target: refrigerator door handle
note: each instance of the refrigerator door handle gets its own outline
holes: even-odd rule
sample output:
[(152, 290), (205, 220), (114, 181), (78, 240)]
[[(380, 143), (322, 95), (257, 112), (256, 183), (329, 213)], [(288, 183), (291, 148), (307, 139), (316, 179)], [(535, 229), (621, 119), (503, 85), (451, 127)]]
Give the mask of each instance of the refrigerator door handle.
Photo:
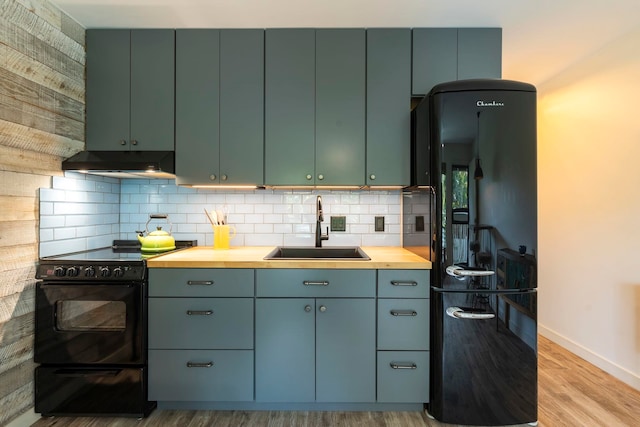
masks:
[(448, 275), (456, 278), (463, 281), (466, 277), (489, 276), (493, 275), (496, 273), (491, 270), (484, 270), (466, 269), (460, 266), (454, 265), (446, 267), (446, 271)]
[(448, 307), (446, 311), (447, 315), (453, 318), (460, 319), (482, 320), (491, 319), (495, 318), (495, 314), (491, 313), (483, 312), (465, 312), (462, 308), (453, 306), (454, 307)]

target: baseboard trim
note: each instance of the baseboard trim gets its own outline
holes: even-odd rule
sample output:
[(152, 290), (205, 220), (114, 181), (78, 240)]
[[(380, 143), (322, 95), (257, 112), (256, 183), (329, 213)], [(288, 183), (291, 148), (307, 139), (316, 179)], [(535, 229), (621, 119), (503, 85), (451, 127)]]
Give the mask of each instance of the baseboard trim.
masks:
[(34, 407), (27, 409), (27, 411), (16, 418), (7, 424), (6, 427), (29, 427), (41, 418), (40, 414), (34, 412)]
[(538, 323), (538, 333), (570, 351), (613, 376), (621, 381), (640, 391), (640, 376), (595, 353), (589, 349), (583, 346), (555, 331)]

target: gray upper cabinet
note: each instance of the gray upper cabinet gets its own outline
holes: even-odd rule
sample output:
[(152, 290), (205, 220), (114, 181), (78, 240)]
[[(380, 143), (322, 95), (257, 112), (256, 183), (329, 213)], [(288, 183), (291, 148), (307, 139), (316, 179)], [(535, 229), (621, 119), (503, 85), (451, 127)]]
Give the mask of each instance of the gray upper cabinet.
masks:
[(265, 31), (265, 183), (272, 185), (312, 185), (315, 174), (315, 29), (270, 29)]
[(187, 185), (206, 184), (259, 185), (263, 184), (264, 139), (264, 30), (177, 30), (176, 39), (176, 166), (177, 184)]
[(368, 29), (367, 34), (367, 60), (366, 71), (367, 77), (366, 98), (367, 102), (366, 121), (366, 184), (373, 186), (405, 186), (410, 184), (410, 125), (411, 77), (411, 31), (407, 29)]
[(460, 28), (458, 31), (458, 80), (477, 78), (501, 78), (502, 54), (502, 32), (501, 28)]
[(416, 96), (425, 95), (437, 84), (448, 81), (477, 78), (501, 78), (501, 70), (502, 30), (498, 28), (415, 28), (412, 32), (413, 41), (412, 94)]
[(264, 179), (263, 167), (264, 163), (264, 30), (221, 30), (220, 38), (220, 179), (222, 184), (262, 184)]
[(414, 28), (412, 32), (413, 44), (412, 95), (426, 95), (436, 84), (457, 79), (457, 28)]
[(364, 185), (365, 169), (365, 94), (366, 42), (364, 29), (275, 29), (266, 31), (265, 76), (265, 185)]
[(365, 50), (366, 42), (364, 29), (321, 29), (316, 31), (316, 185), (363, 185), (365, 172), (365, 74), (366, 65)]
[(109, 151), (135, 151), (174, 150), (174, 90), (175, 32), (171, 30), (146, 30), (87, 30), (86, 35), (87, 50), (86, 137), (87, 149)]
[(209, 182), (209, 176), (213, 175), (210, 183), (216, 183), (219, 172), (219, 153), (220, 149), (219, 126), (220, 121), (219, 112), (219, 44), (220, 36), (218, 30), (176, 30), (176, 160), (177, 184), (195, 184)]

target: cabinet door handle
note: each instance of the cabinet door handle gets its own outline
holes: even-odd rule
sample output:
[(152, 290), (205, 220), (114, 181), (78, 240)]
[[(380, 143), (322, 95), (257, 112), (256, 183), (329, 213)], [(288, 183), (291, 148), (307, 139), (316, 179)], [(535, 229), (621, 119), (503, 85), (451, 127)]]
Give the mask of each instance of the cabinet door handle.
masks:
[(327, 286), (329, 285), (329, 281), (303, 281), (303, 284), (306, 286)]
[(213, 314), (213, 310), (188, 310), (187, 309), (186, 314), (190, 316), (195, 315), (204, 315), (208, 316)]
[(394, 280), (389, 283), (394, 286), (417, 286), (417, 282), (413, 281), (402, 281)]
[(123, 139), (122, 138), (119, 142), (119, 144), (123, 146), (127, 144), (127, 141)]
[(188, 282), (187, 280), (187, 285), (194, 286), (210, 286), (214, 284), (214, 281), (210, 281), (206, 280), (200, 281), (189, 280)]
[(134, 139), (135, 140), (131, 140), (131, 145), (135, 145), (134, 146), (138, 144), (138, 141)]
[(417, 316), (417, 312), (413, 310), (391, 310), (390, 313), (391, 315), (396, 316)]
[(192, 368), (209, 368), (213, 366), (215, 364), (211, 361), (207, 362), (187, 362), (186, 365), (187, 367)]
[(390, 366), (393, 369), (417, 369), (417, 365), (414, 363), (410, 362), (406, 363), (392, 362), (391, 361)]

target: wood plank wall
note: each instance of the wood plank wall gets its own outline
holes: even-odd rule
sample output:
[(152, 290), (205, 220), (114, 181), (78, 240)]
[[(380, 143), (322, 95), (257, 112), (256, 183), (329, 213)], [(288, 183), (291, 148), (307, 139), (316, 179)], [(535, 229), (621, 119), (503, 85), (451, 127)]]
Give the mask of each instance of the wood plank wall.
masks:
[(35, 268), (38, 257), (38, 188), (50, 188), (53, 175), (62, 175), (60, 166), (62, 159), (84, 148), (84, 102), (85, 92), (84, 69), (85, 55), (84, 28), (47, 0), (1, 0), (0, 5), (0, 409), (0, 425), (4, 425), (33, 406), (33, 339)]

